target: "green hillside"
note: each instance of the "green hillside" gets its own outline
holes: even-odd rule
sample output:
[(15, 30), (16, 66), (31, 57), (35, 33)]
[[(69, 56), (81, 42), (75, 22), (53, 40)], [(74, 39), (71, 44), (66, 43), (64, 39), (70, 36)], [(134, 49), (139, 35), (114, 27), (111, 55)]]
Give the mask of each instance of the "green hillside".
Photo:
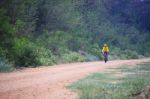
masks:
[(110, 59), (128, 59), (146, 57), (150, 56), (150, 16), (150, 4), (149, 0), (0, 0), (0, 70), (5, 68), (4, 64), (6, 64), (6, 68), (11, 65), (17, 67), (27, 66), (31, 66), (50, 65), (60, 63), (90, 61), (102, 59), (101, 52), (101, 48), (105, 42), (110, 46)]

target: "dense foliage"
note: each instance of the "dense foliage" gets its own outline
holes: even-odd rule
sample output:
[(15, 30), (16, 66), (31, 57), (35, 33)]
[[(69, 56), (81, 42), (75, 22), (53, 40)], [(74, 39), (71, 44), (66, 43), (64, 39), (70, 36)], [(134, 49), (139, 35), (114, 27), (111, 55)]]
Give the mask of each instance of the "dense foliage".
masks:
[[(104, 43), (108, 43), (110, 47), (110, 53), (111, 59), (115, 59), (138, 58), (140, 54), (140, 56), (150, 56), (150, 24), (150, 4), (149, 0), (0, 0), (0, 56), (9, 60), (9, 61), (17, 66), (27, 66), (48, 65), (61, 62), (83, 61), (88, 60), (89, 56), (93, 55), (101, 60), (102, 58), (100, 49)], [(82, 51), (83, 53), (79, 52)]]

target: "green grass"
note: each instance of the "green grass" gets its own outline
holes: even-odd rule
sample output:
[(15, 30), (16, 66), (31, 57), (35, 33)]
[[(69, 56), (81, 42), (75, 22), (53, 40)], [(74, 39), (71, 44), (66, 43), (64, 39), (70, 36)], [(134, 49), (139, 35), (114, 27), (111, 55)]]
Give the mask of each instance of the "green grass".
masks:
[[(116, 78), (118, 77), (111, 75), (113, 74), (99, 73), (95, 73), (77, 82), (76, 82), (70, 86), (71, 89), (78, 92), (80, 97), (80, 99), (135, 99), (135, 97), (129, 96), (133, 93), (139, 92), (140, 91), (146, 87), (146, 86), (150, 85), (150, 78), (149, 74), (145, 73), (146, 74), (139, 74), (129, 75), (125, 77), (121, 78)], [(135, 72), (135, 70), (145, 70), (145, 69), (150, 71), (150, 63), (145, 63), (140, 65), (139, 66), (138, 64), (136, 68), (129, 69), (125, 68), (126, 69), (122, 68), (125, 70), (126, 73), (127, 70), (131, 72)], [(116, 81), (118, 83), (112, 83)], [(121, 67), (120, 70), (122, 70)], [(117, 70), (118, 72), (118, 69)]]
[(122, 72), (132, 72), (145, 71), (150, 71), (150, 63), (148, 62), (140, 64), (137, 65), (133, 68), (127, 68), (130, 66), (126, 66), (126, 65), (115, 69), (118, 70)]
[(132, 71), (132, 68), (127, 68), (130, 66), (125, 65), (118, 68), (116, 68), (113, 70), (124, 72), (128, 72)]
[(137, 69), (140, 70), (150, 71), (150, 62), (148, 63), (139, 64)]

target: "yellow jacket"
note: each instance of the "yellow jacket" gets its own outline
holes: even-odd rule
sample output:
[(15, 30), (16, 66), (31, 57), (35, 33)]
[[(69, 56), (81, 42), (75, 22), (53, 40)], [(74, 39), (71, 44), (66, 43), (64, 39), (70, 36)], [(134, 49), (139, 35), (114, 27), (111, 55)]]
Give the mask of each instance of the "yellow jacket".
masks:
[(103, 54), (105, 52), (109, 52), (109, 50), (108, 46), (103, 46), (102, 50)]

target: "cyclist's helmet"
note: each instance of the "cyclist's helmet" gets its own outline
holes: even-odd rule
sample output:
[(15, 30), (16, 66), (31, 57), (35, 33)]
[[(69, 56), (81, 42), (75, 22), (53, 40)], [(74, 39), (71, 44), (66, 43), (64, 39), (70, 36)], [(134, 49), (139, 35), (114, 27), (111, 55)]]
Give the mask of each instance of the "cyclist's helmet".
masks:
[(107, 45), (108, 44), (104, 44), (105, 48)]

